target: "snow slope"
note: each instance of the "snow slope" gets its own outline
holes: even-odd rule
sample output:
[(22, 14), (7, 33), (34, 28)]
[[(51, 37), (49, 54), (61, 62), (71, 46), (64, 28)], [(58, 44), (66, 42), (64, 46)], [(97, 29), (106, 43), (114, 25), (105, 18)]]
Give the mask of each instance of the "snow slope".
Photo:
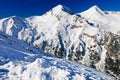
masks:
[(76, 63), (71, 62), (56, 58), (55, 56), (51, 55), (48, 54), (34, 48), (27, 44), (26, 43), (0, 32), (0, 80), (113, 80), (115, 79), (111, 77), (104, 74), (100, 73), (95, 70), (88, 68), (82, 65), (74, 64)]
[(81, 16), (86, 18), (90, 23), (92, 23), (97, 27), (104, 29), (105, 31), (109, 31), (116, 34), (120, 32), (120, 27), (119, 29), (120, 24), (119, 20), (120, 22), (120, 14), (118, 14), (118, 12), (104, 11), (102, 10), (97, 6), (96, 5), (87, 10), (79, 14), (81, 15)]

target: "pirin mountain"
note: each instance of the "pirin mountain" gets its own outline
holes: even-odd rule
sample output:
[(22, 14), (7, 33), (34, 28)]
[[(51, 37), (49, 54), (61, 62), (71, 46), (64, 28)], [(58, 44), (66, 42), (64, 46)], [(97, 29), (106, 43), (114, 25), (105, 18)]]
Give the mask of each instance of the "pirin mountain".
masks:
[[(0, 19), (0, 46), (1, 50), (0, 51), (0, 68), (6, 68), (4, 69), (0, 69), (0, 77), (7, 79), (14, 80), (15, 78), (12, 74), (16, 75), (20, 80), (32, 80), (35, 78), (31, 75), (34, 75), (34, 70), (31, 66), (35, 65), (38, 70), (40, 69), (38, 67), (40, 63), (42, 67), (43, 65), (46, 72), (45, 72), (41, 74), (42, 78), (39, 79), (43, 80), (41, 79), (54, 80), (68, 80), (64, 76), (68, 74), (66, 71), (64, 75), (61, 75), (64, 77), (62, 78), (54, 78), (53, 75), (57, 73), (57, 72), (53, 68), (55, 67), (53, 66), (61, 67), (58, 71), (62, 69), (62, 64), (64, 62), (63, 67), (65, 67), (65, 63), (68, 68), (69, 69), (74, 69), (74, 65), (76, 68), (76, 65), (81, 64), (94, 69), (103, 73), (114, 77), (119, 80), (120, 76), (120, 21), (120, 12), (109, 11), (105, 11), (101, 9), (97, 6), (96, 5), (92, 7), (87, 10), (80, 13), (76, 13), (65, 6), (61, 5), (58, 5), (44, 14), (40, 16), (32, 16), (27, 18), (23, 18), (15, 16), (8, 17), (6, 18)], [(20, 67), (20, 69), (23, 69), (21, 73), (21, 77), (20, 79), (19, 73), (15, 72), (13, 74), (11, 69), (16, 68), (16, 70), (12, 71), (16, 71), (19, 66), (20, 64), (20, 66), (25, 65), (24, 68)], [(22, 76), (25, 75), (24, 69), (25, 70), (27, 75), (27, 71), (32, 73), (33, 73), (33, 74), (29, 74), (33, 77), (29, 79)], [(97, 78), (96, 77), (92, 77), (93, 79), (102, 80), (108, 80), (112, 79), (113, 80), (112, 78), (101, 78), (104, 76)], [(51, 73), (50, 72), (45, 69), (48, 65), (53, 67), (49, 69), (54, 71), (51, 74), (46, 73), (48, 72)], [(87, 73), (82, 77), (75, 77), (79, 80), (80, 80), (80, 78), (91, 80), (88, 76), (87, 78)], [(47, 75), (46, 78), (42, 75)], [(55, 65), (56, 62), (59, 65)], [(70, 79), (75, 79), (71, 77), (72, 78), (67, 78)], [(60, 58), (60, 63), (59, 61), (58, 57), (59, 58)], [(36, 73), (38, 76), (39, 74), (40, 73)], [(68, 61), (69, 62), (65, 61), (64, 60), (68, 60)], [(28, 69), (26, 70), (27, 67), (29, 67)], [(61, 60), (62, 58), (63, 60), (62, 62)], [(44, 61), (48, 61), (48, 63), (46, 62)], [(32, 64), (28, 64), (28, 62), (30, 63)], [(33, 69), (33, 72), (32, 71), (32, 70), (29, 69)], [(58, 58), (54, 57), (57, 56)], [(73, 73), (75, 74), (74, 70)], [(97, 76), (97, 73), (96, 75), (93, 76)], [(41, 59), (36, 59), (39, 58)], [(51, 62), (53, 61), (54, 63)], [(71, 68), (70, 67), (71, 64)], [(61, 73), (62, 74), (62, 70)]]

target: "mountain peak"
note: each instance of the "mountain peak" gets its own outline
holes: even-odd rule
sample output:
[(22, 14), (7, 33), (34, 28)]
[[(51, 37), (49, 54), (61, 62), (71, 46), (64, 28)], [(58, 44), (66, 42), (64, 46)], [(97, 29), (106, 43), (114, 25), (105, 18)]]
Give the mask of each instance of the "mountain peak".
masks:
[(106, 13), (96, 5), (95, 5), (93, 6), (87, 10), (87, 12), (92, 13), (101, 14), (99, 15), (104, 15)]
[(64, 9), (65, 6), (64, 6), (60, 4), (53, 8), (54, 9), (60, 9), (60, 10)]
[(90, 8), (92, 9), (101, 9), (96, 5), (95, 5)]
[(95, 5), (91, 7), (87, 10), (81, 13), (80, 14), (85, 17), (88, 18), (95, 16), (104, 16), (105, 14), (105, 12), (96, 5)]
[(73, 12), (67, 7), (63, 5), (60, 4), (56, 6), (49, 11), (50, 12), (54, 13), (52, 14), (57, 14), (61, 12), (66, 12), (70, 14), (73, 14)]

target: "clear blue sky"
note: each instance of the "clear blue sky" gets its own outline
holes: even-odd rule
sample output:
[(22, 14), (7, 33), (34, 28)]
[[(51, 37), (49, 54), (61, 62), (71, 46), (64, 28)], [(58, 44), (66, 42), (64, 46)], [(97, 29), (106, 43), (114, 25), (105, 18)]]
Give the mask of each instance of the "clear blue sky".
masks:
[(69, 7), (72, 11), (77, 12), (81, 12), (89, 8), (94, 5), (98, 5), (101, 8), (105, 10), (107, 10), (120, 11), (120, 0), (0, 0), (0, 18), (6, 17), (13, 16), (27, 17), (35, 15), (41, 15), (43, 14), (52, 8), (59, 4), (65, 5), (65, 6)]

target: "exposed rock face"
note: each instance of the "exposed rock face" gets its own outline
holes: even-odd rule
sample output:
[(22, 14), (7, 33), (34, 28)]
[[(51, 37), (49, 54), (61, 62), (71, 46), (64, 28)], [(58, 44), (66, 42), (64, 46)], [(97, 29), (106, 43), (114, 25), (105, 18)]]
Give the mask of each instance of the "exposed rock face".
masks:
[[(86, 18), (85, 14), (83, 15), (79, 15), (75, 14), (70, 10), (66, 7), (60, 5), (56, 7), (55, 7), (45, 14), (41, 16), (35, 16), (23, 19), (21, 18), (13, 17), (7, 18), (0, 20), (0, 31), (24, 41), (31, 45), (32, 45), (46, 52), (54, 54), (61, 58), (63, 58), (69, 60), (86, 65), (87, 66), (94, 68), (102, 72), (107, 73), (119, 79), (120, 75), (120, 35), (115, 33), (117, 32), (115, 30), (111, 31), (114, 27), (110, 25), (111, 26), (105, 25), (109, 22), (106, 22), (106, 24), (101, 21), (101, 22), (95, 18), (95, 22), (91, 16), (92, 19), (88, 18)], [(99, 17), (98, 18), (102, 16), (102, 20), (104, 16), (109, 14), (105, 14), (102, 10), (95, 6), (95, 7), (89, 9), (94, 11), (95, 16)], [(120, 27), (115, 27), (119, 32)], [(119, 18), (120, 16), (120, 15), (116, 14), (118, 15)]]
[(106, 60), (105, 68), (107, 73), (108, 73), (116, 77), (118, 77), (116, 76), (120, 77), (120, 36), (116, 35), (118, 36), (115, 35), (112, 39), (109, 46), (109, 51), (107, 52), (107, 56), (105, 62)]

